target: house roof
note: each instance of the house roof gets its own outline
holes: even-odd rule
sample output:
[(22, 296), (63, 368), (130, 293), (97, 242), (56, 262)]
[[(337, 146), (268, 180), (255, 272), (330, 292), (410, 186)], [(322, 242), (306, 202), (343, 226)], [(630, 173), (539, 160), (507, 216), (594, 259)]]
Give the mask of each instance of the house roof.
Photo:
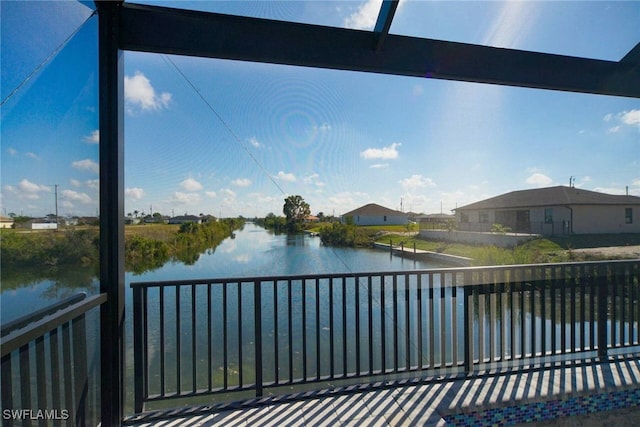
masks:
[(395, 210), (390, 209), (380, 205), (374, 203), (370, 203), (349, 212), (343, 214), (343, 216), (366, 215), (398, 215), (407, 216), (407, 214), (403, 212)]
[(0, 222), (14, 222), (13, 218), (2, 216), (0, 216)]
[(456, 211), (484, 209), (501, 209), (550, 206), (567, 205), (640, 205), (640, 197), (624, 195), (613, 195), (572, 187), (560, 186), (536, 189), (514, 191), (457, 208)]

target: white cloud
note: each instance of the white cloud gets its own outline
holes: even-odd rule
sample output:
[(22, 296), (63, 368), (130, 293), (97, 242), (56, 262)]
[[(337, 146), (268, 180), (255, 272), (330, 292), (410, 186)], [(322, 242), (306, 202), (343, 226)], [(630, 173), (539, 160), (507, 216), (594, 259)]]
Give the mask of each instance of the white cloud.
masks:
[(610, 113), (606, 114), (603, 118), (603, 120), (606, 122), (612, 121), (611, 120), (613, 117), (614, 116)]
[(135, 188), (125, 188), (125, 196), (135, 201), (137, 201), (143, 198), (144, 196), (144, 191), (143, 189), (138, 187), (133, 187)]
[(366, 159), (394, 159), (398, 157), (397, 147), (402, 145), (399, 143), (392, 143), (390, 146), (381, 148), (369, 148), (361, 152), (360, 151), (360, 156)]
[(19, 199), (24, 200), (36, 200), (40, 198), (40, 193), (45, 192), (50, 193), (52, 190), (51, 186), (41, 185), (33, 183), (26, 179), (22, 179), (17, 186), (7, 185), (3, 186), (6, 192), (16, 195)]
[(629, 111), (625, 111), (621, 113), (620, 114), (620, 118), (621, 120), (624, 124), (633, 126), (634, 125), (640, 125), (640, 110), (634, 110), (636, 109)]
[(311, 173), (313, 174), (307, 176), (303, 178), (303, 182), (306, 184), (314, 185), (318, 187), (324, 187), (325, 183), (321, 181), (320, 180), (320, 175), (317, 173)]
[(398, 181), (403, 188), (408, 191), (414, 190), (418, 188), (429, 187), (433, 187), (436, 185), (431, 178), (424, 177), (420, 174), (413, 174), (411, 177)]
[(61, 197), (63, 201), (73, 202), (77, 202), (85, 204), (89, 204), (94, 203), (90, 196), (84, 193), (77, 192), (73, 190), (63, 190), (61, 193)]
[(518, 48), (522, 40), (526, 40), (528, 35), (535, 26), (537, 19), (536, 13), (538, 9), (533, 2), (503, 2), (500, 11), (494, 15), (495, 17), (488, 32), (486, 33), (482, 45), (501, 47)]
[(541, 187), (551, 184), (553, 181), (551, 178), (541, 173), (537, 172), (531, 175), (526, 179), (526, 183)]
[(617, 125), (619, 126), (614, 126), (608, 129), (609, 133), (616, 133), (620, 130), (621, 126)]
[(236, 193), (233, 190), (229, 189), (222, 189), (221, 192), (223, 194), (227, 197), (230, 198), (234, 198), (236, 197)]
[(172, 95), (168, 92), (164, 92), (158, 95), (147, 77), (141, 71), (136, 71), (134, 76), (124, 76), (124, 94), (128, 112), (132, 114), (136, 111), (147, 111), (160, 110), (167, 107), (171, 99)]
[(94, 130), (88, 135), (83, 138), (84, 142), (92, 144), (98, 144), (99, 142), (99, 130)]
[(215, 198), (216, 196), (216, 192), (212, 191), (207, 191), (206, 190), (205, 195), (210, 198)]
[(82, 185), (80, 181), (75, 179), (70, 179), (70, 184), (75, 187), (80, 187)]
[(190, 205), (198, 203), (200, 200), (200, 196), (198, 193), (194, 193), (174, 192), (172, 196), (170, 201), (174, 204), (185, 205)]
[(240, 187), (247, 187), (251, 185), (252, 183), (252, 181), (248, 179), (244, 178), (239, 178), (232, 181), (232, 184), (237, 186)]
[(85, 182), (87, 186), (88, 187), (92, 189), (97, 190), (99, 189), (99, 179), (94, 179), (92, 180), (88, 180)]
[(186, 191), (192, 192), (199, 191), (203, 189), (203, 187), (199, 182), (192, 178), (188, 178), (186, 179), (180, 183), (180, 186)]
[(76, 169), (80, 170), (84, 170), (96, 173), (99, 173), (99, 167), (98, 163), (95, 162), (90, 159), (83, 159), (83, 160), (72, 162), (72, 166)]
[(386, 168), (390, 165), (386, 164), (374, 164), (370, 165), (370, 168), (378, 169), (385, 168)]
[(262, 145), (255, 136), (250, 138), (249, 138), (248, 142), (254, 147), (256, 148), (260, 148)]
[(7, 150), (8, 153), (13, 156), (14, 155), (16, 155), (18, 153), (17, 150), (11, 147), (10, 146)]
[(290, 182), (294, 182), (297, 180), (294, 174), (292, 173), (286, 173), (280, 170), (275, 178), (283, 181)]
[(24, 154), (26, 155), (26, 156), (31, 158), (35, 160), (40, 160), (40, 159), (35, 153), (31, 152), (28, 152)]
[(365, 30), (372, 30), (374, 27), (382, 4), (382, 0), (366, 0), (365, 2), (361, 3), (357, 10), (348, 17), (344, 19), (343, 25), (347, 28)]

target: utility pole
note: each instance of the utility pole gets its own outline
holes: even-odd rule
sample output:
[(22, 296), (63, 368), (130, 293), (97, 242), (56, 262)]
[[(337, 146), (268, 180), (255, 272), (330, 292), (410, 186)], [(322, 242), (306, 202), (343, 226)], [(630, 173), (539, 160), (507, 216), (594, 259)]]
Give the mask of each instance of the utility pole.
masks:
[(56, 231), (59, 227), (58, 212), (58, 184), (55, 184), (54, 186), (55, 200), (55, 209), (56, 227)]

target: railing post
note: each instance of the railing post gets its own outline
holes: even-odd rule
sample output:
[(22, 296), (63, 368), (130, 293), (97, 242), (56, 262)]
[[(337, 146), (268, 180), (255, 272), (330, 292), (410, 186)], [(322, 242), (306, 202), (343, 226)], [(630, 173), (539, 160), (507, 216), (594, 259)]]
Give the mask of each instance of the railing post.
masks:
[(464, 316), (464, 362), (464, 370), (467, 375), (471, 374), (473, 370), (473, 342), (472, 344), (473, 319), (471, 311), (473, 307), (472, 299), (473, 297), (472, 286), (471, 279), (472, 281), (472, 276), (471, 272), (465, 272), (464, 275), (463, 298)]
[(596, 270), (596, 278), (595, 278), (598, 288), (598, 313), (597, 317), (598, 355), (601, 358), (607, 358), (607, 302), (608, 292), (607, 267), (605, 266), (599, 265)]
[(138, 286), (133, 288), (133, 345), (134, 349), (133, 353), (134, 361), (134, 413), (141, 413), (144, 408), (144, 399), (145, 377), (143, 339), (143, 302), (142, 287)]
[(261, 305), (261, 286), (259, 280), (254, 280), (254, 328), (255, 340), (254, 338), (255, 346), (255, 377), (256, 397), (261, 397), (263, 394), (263, 371), (262, 348), (262, 338)]

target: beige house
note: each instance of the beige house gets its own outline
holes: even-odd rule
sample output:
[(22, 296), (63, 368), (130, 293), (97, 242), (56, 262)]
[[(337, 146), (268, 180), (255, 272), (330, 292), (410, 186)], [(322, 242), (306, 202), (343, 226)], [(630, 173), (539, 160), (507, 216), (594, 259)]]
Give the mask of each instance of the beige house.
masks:
[(0, 216), (0, 228), (12, 228), (14, 224), (14, 222), (13, 218), (10, 217)]
[(457, 208), (455, 212), (459, 231), (490, 232), (495, 223), (510, 228), (512, 232), (548, 235), (575, 234), (634, 233), (640, 233), (640, 197), (625, 195), (614, 195), (596, 192), (573, 187), (558, 186), (546, 188), (515, 191)]
[(393, 210), (377, 204), (370, 203), (342, 215), (342, 222), (344, 223), (351, 222), (356, 225), (405, 225), (408, 221), (408, 215), (400, 211)]

